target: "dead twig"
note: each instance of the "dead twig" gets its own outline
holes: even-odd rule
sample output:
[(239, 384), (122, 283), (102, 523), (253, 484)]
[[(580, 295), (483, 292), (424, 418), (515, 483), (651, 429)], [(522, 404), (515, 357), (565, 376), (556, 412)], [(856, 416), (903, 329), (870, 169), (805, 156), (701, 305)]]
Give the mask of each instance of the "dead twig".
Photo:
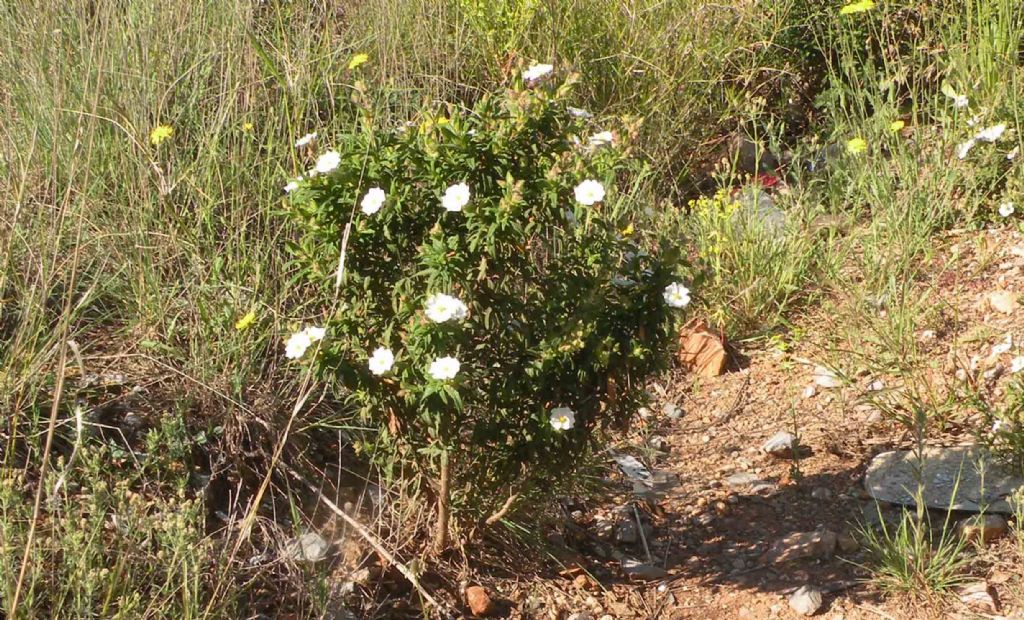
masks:
[(501, 508), (487, 518), (484, 523), (489, 527), (504, 518), (511, 508), (515, 501), (519, 498), (519, 494), (517, 493), (511, 495), (504, 503)]

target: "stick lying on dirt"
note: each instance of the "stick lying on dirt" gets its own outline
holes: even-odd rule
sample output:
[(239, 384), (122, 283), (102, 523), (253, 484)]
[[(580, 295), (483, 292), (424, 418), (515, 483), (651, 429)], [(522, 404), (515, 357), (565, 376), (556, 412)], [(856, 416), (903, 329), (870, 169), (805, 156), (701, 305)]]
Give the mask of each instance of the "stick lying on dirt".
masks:
[(436, 609), (442, 611), (449, 611), (446, 607), (433, 598), (423, 587), (414, 573), (391, 554), (378, 539), (354, 518), (346, 513), (333, 502), (322, 494), (318, 488), (290, 466), (283, 463), (278, 464), (312, 492), (332, 511), (349, 525), (363, 538), (386, 560), (395, 566), (402, 575), (408, 580), (426, 601)]

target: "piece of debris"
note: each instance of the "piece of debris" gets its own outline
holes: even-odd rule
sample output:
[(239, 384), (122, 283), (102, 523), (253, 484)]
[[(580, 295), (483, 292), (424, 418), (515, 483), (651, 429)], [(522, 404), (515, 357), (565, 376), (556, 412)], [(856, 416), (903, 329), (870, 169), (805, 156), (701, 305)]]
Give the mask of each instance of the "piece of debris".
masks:
[(1017, 294), (1011, 291), (1000, 290), (990, 293), (988, 297), (989, 305), (995, 310), (1004, 314), (1011, 314), (1016, 310), (1018, 303)]
[(723, 335), (712, 332), (703, 320), (696, 319), (689, 322), (680, 330), (678, 358), (681, 365), (691, 372), (707, 378), (720, 376), (725, 370), (728, 358)]
[(765, 442), (761, 447), (761, 451), (772, 456), (780, 458), (793, 458), (797, 447), (797, 438), (792, 434), (785, 431), (779, 431)]
[(494, 608), (494, 604), (485, 587), (474, 585), (466, 588), (465, 593), (466, 600), (472, 614), (476, 616), (486, 616), (493, 612)]
[(813, 586), (808, 585), (804, 585), (792, 593), (789, 597), (789, 605), (796, 613), (805, 616), (812, 616), (818, 612), (821, 608), (823, 603), (823, 598), (821, 590)]
[(959, 532), (966, 541), (979, 543), (983, 546), (1006, 535), (1008, 531), (1008, 525), (1006, 519), (999, 515), (992, 514), (970, 516), (959, 524)]
[(1024, 480), (1006, 469), (981, 446), (927, 447), (922, 452), (924, 463), (922, 467), (915, 452), (908, 450), (881, 453), (872, 460), (867, 469), (864, 485), (869, 495), (877, 501), (906, 506), (916, 506), (920, 483), (920, 493), (926, 507), (944, 511), (949, 510), (1010, 514), (1014, 513), (1014, 505), (1010, 499), (1019, 488), (1024, 487)]
[(765, 564), (788, 562), (793, 560), (827, 558), (833, 554), (837, 544), (837, 535), (832, 531), (825, 529), (808, 532), (800, 532), (791, 534), (775, 542), (762, 559)]
[(295, 561), (303, 561), (311, 563), (319, 562), (327, 557), (330, 546), (328, 542), (316, 532), (307, 532), (289, 543), (286, 547), (284, 551), (285, 556)]
[(962, 587), (958, 592), (960, 600), (971, 609), (976, 612), (987, 613), (999, 613), (1001, 606), (996, 589), (990, 584), (986, 582), (976, 582)]

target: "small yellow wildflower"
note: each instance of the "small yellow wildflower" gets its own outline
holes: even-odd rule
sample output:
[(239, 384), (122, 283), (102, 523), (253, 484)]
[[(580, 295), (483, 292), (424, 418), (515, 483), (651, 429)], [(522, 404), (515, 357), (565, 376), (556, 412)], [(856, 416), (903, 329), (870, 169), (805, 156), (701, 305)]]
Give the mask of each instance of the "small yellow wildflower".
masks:
[(875, 7), (876, 3), (872, 0), (860, 0), (858, 1), (844, 5), (840, 10), (840, 14), (843, 15), (865, 12)]
[(151, 130), (149, 138), (151, 143), (156, 146), (172, 136), (174, 132), (173, 128), (167, 125), (158, 125)]
[(625, 227), (621, 231), (621, 236), (627, 237), (633, 235), (635, 230), (632, 222)]
[(859, 154), (865, 152), (867, 149), (867, 142), (862, 138), (857, 137), (849, 140), (846, 145), (847, 152), (851, 154)]
[(242, 126), (242, 131), (248, 133), (252, 132), (254, 128), (254, 126), (252, 122), (245, 122)]
[(255, 321), (256, 315), (255, 311), (251, 311), (238, 320), (235, 324), (235, 330), (241, 331), (247, 328), (252, 325)]
[(364, 53), (360, 53), (353, 56), (349, 62), (347, 67), (350, 71), (357, 68), (369, 60), (368, 54)]
[(896, 120), (889, 124), (890, 130), (894, 132), (898, 132), (902, 130), (905, 126), (905, 122), (902, 120)]

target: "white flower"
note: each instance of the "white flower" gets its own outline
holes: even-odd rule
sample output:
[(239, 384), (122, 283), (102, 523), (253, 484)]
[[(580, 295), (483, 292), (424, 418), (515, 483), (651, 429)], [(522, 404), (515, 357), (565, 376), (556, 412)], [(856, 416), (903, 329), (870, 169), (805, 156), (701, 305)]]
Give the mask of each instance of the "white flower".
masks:
[(1004, 420), (996, 420), (991, 427), (991, 431), (993, 434), (997, 434), (1005, 430), (1007, 431), (1011, 428), (1009, 423)]
[(429, 368), (429, 374), (434, 380), (443, 381), (449, 380), (455, 377), (460, 369), (460, 362), (454, 357), (448, 356), (435, 359), (431, 364)]
[(574, 426), (575, 418), (574, 411), (567, 407), (559, 407), (552, 410), (550, 414), (550, 423), (553, 428), (558, 431), (570, 430)]
[(1019, 145), (1010, 151), (1006, 155), (1006, 159), (1010, 161), (1014, 160), (1018, 155), (1020, 151)]
[(305, 135), (295, 142), (295, 148), (300, 148), (308, 145), (315, 140), (317, 136), (317, 132), (313, 132)]
[(1003, 217), (1008, 217), (1014, 214), (1015, 210), (1015, 206), (1013, 202), (1009, 201), (1001, 204), (998, 209), (999, 214)]
[(570, 106), (566, 108), (568, 112), (572, 117), (586, 119), (592, 118), (592, 114), (588, 111), (584, 109)]
[(976, 142), (975, 138), (972, 138), (957, 146), (957, 155), (958, 159), (962, 160), (966, 158), (971, 149), (975, 146)]
[(553, 69), (553, 65), (549, 64), (534, 64), (527, 68), (522, 75), (524, 80), (528, 82), (534, 81), (550, 73)]
[(613, 143), (614, 139), (612, 132), (608, 131), (603, 131), (593, 135), (587, 140), (591, 147), (599, 147)]
[(290, 193), (299, 187), (298, 182), (294, 180), (286, 184), (283, 189), (286, 193)]
[(470, 200), (470, 190), (467, 184), (462, 183), (448, 187), (442, 199), (442, 207), (450, 212), (458, 212), (462, 210)]
[(340, 154), (332, 150), (321, 155), (317, 160), (314, 168), (316, 172), (324, 174), (328, 173), (336, 169), (340, 165), (341, 159)]
[(665, 288), (663, 292), (663, 298), (668, 305), (674, 308), (682, 308), (687, 306), (691, 301), (689, 289), (680, 283), (672, 283)]
[(1011, 373), (1017, 373), (1024, 369), (1024, 356), (1019, 356), (1012, 359), (1011, 362), (1010, 369)]
[(955, 95), (953, 98), (953, 103), (956, 108), (963, 108), (969, 106), (969, 98), (965, 95)]
[(380, 187), (375, 187), (368, 190), (361, 201), (361, 209), (364, 214), (371, 215), (380, 210), (386, 199), (386, 194)]
[(974, 116), (966, 121), (967, 126), (969, 127), (973, 127), (979, 123), (980, 122), (980, 118), (978, 116)]
[(394, 361), (394, 354), (390, 349), (383, 347), (379, 347), (372, 354), (368, 361), (369, 370), (375, 375), (382, 375), (389, 371), (393, 367)]
[(442, 323), (452, 319), (461, 320), (465, 319), (468, 313), (468, 309), (464, 303), (458, 299), (446, 294), (440, 293), (435, 294), (428, 298), (425, 304), (425, 313), (430, 320), (436, 323)]
[(987, 142), (995, 142), (1001, 137), (1007, 128), (1005, 124), (998, 124), (984, 129), (979, 132), (976, 137), (978, 139)]
[(326, 331), (324, 328), (311, 326), (304, 330), (310, 339), (311, 342), (322, 340), (324, 338)]
[(305, 329), (294, 334), (286, 341), (285, 348), (285, 356), (289, 359), (296, 359), (301, 358), (312, 343), (310, 336)]
[(575, 187), (575, 198), (581, 205), (590, 206), (603, 200), (605, 196), (605, 190), (600, 182), (588, 178)]

